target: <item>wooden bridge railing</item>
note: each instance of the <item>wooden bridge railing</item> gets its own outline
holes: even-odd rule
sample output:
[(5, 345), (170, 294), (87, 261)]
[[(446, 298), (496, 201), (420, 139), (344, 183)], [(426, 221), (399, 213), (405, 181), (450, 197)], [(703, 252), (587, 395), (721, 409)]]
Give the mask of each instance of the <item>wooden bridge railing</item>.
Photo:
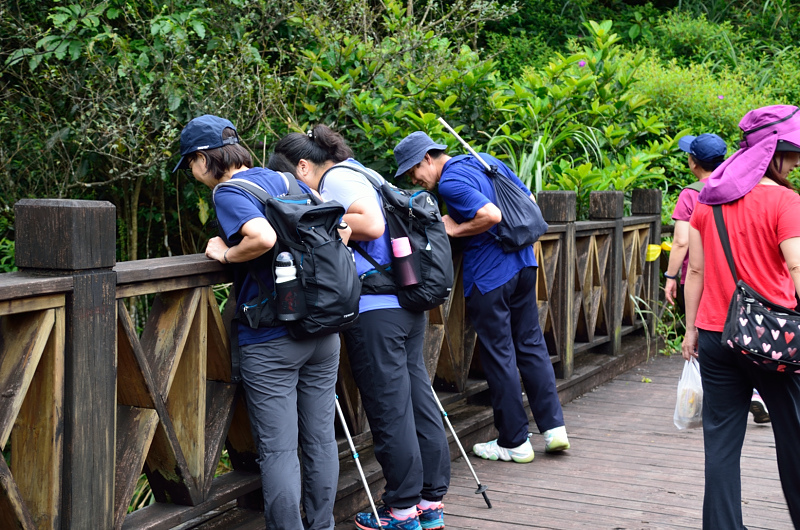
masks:
[[(0, 459), (0, 528), (169, 528), (235, 499), (243, 506), (260, 507), (257, 457), (241, 389), (231, 383), (228, 338), (213, 287), (231, 281), (230, 271), (200, 255), (115, 263), (115, 209), (111, 204), (96, 201), (24, 200), (15, 205), (18, 273), (0, 274), (0, 446), (9, 458)], [(643, 325), (636, 304), (653, 298), (658, 285), (657, 267), (644, 260), (647, 244), (660, 241), (660, 191), (642, 190), (633, 193), (631, 217), (623, 217), (623, 193), (593, 192), (591, 221), (575, 222), (575, 195), (571, 192), (543, 192), (538, 199), (551, 228), (535, 247), (539, 266), (537, 292), (541, 324), (558, 378), (571, 378), (575, 354), (589, 350), (619, 356), (622, 337)], [(438, 390), (448, 393), (450, 401), (484, 388), (475, 335), (466, 317), (460, 261), (456, 256), (457, 282), (448, 303), (429, 312), (425, 344), (426, 364)], [(338, 392), (357, 444), (369, 444), (368, 428), (343, 350)], [(140, 474), (145, 472), (157, 503), (128, 514), (127, 510)], [(226, 448), (234, 471), (214, 477), (222, 450)], [(131, 313), (130, 308), (145, 306), (146, 319)]]

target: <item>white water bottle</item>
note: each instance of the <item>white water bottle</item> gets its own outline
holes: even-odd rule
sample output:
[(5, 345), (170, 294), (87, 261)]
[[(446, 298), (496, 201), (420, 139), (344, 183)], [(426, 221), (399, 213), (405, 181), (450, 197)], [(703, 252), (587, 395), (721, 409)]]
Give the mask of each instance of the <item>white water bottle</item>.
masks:
[(290, 252), (281, 252), (276, 259), (276, 269), (275, 267), (276, 278), (275, 282), (278, 284), (290, 281), (296, 278), (296, 269), (293, 258)]
[(277, 304), (277, 318), (281, 321), (295, 321), (303, 318), (306, 314), (306, 307), (304, 295), (301, 288), (300, 283), (297, 279), (297, 273), (292, 254), (288, 252), (282, 252), (276, 257), (275, 265)]

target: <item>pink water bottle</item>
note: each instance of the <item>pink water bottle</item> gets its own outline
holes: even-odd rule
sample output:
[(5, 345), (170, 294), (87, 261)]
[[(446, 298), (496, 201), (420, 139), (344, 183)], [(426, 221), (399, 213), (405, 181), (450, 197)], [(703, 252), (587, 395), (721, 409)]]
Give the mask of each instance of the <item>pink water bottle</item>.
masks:
[(393, 256), (393, 262), (396, 273), (396, 280), (401, 287), (406, 287), (418, 284), (419, 279), (414, 266), (412, 251), (409, 238), (407, 237), (399, 237), (391, 240)]

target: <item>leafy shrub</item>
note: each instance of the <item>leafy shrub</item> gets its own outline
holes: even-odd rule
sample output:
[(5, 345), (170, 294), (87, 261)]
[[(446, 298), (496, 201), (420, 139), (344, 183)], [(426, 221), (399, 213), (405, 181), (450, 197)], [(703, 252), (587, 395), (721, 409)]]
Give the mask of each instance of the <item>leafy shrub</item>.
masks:
[[(649, 101), (631, 90), (645, 53), (626, 53), (619, 44), (620, 37), (611, 31), (611, 20), (601, 23), (589, 22), (585, 26), (590, 36), (582, 48), (575, 45), (570, 56), (555, 54), (548, 66), (540, 70), (527, 69), (523, 76), (511, 83), (502, 100), (498, 96), (493, 100), (509, 121), (500, 128), (504, 134), (493, 137), (489, 144), (504, 150), (516, 172), (533, 189), (569, 189), (578, 192), (578, 215), (584, 219), (587, 214), (590, 191), (611, 189), (622, 191), (661, 184), (664, 170), (656, 164), (675, 147), (674, 139), (665, 136), (659, 111)], [(511, 134), (512, 125), (516, 126), (517, 134)]]
[(725, 139), (730, 148), (736, 146), (741, 135), (738, 124), (742, 117), (751, 109), (776, 103), (767, 92), (755, 90), (753, 79), (741, 73), (728, 70), (713, 72), (709, 66), (698, 64), (687, 67), (680, 66), (675, 60), (664, 63), (655, 57), (651, 57), (641, 65), (640, 76), (633, 88), (637, 93), (652, 100), (655, 106), (665, 110), (668, 130), (673, 131), (689, 128), (692, 134), (715, 132)]
[(16, 266), (14, 264), (15, 246), (15, 242), (2, 237), (0, 240), (0, 272), (13, 272), (17, 270)]
[(709, 22), (703, 13), (698, 17), (686, 11), (675, 10), (662, 17), (653, 29), (653, 38), (649, 43), (659, 48), (662, 59), (674, 59), (682, 66), (693, 64), (705, 64), (713, 67), (730, 66), (738, 66), (740, 59), (740, 53), (748, 51), (748, 47), (742, 45), (746, 39), (732, 28), (731, 22), (713, 23)]
[(496, 57), (498, 71), (504, 78), (509, 79), (519, 76), (526, 67), (540, 68), (545, 66), (550, 58), (555, 53), (553, 49), (547, 45), (540, 34), (527, 33), (521, 30), (508, 35), (497, 33), (486, 33), (487, 46), (489, 54)]

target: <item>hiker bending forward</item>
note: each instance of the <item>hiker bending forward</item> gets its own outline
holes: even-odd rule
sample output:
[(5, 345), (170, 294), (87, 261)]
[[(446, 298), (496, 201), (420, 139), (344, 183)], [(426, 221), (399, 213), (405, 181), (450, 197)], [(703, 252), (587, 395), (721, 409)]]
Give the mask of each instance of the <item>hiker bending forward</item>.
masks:
[[(493, 186), (481, 163), (470, 156), (451, 157), (445, 154), (446, 145), (434, 143), (424, 132), (414, 132), (395, 146), (394, 153), (398, 165), (397, 176), (407, 174), (414, 183), (431, 190), (437, 186), (450, 214), (443, 217), (448, 235), (466, 239), (463, 256), (463, 282), (468, 314), (480, 341), (481, 361), (489, 386), (498, 439), (473, 446), (474, 453), (482, 458), (526, 463), (533, 461), (534, 453), (530, 440), (528, 418), (522, 402), (521, 376), (538, 429), (544, 435), (547, 452), (566, 450), (569, 446), (556, 386), (554, 372), (539, 323), (536, 292), (537, 265), (532, 246), (506, 254), (495, 239), (492, 229), (503, 217), (496, 204)], [(496, 165), (503, 177), (510, 179), (532, 198), (530, 192), (508, 167), (492, 156), (481, 154), (490, 165)]]
[[(241, 360), (241, 373), (247, 400), (247, 406), (258, 449), (265, 508), (266, 528), (293, 530), (313, 529), (328, 530), (334, 528), (333, 509), (337, 487), (339, 464), (334, 428), (335, 386), (338, 367), (340, 342), (337, 334), (303, 340), (292, 340), (284, 326), (252, 328), (241, 322), (232, 322), (237, 328)], [(191, 121), (181, 132), (181, 159), (175, 169), (188, 169), (196, 180), (215, 190), (214, 204), (223, 237), (211, 238), (205, 255), (224, 264), (233, 264), (237, 307), (258, 296), (259, 287), (248, 271), (253, 271), (270, 292), (273, 288), (272, 255), (277, 236), (264, 214), (264, 207), (255, 197), (240, 189), (229, 186), (214, 188), (234, 177), (252, 182), (276, 197), (289, 192), (288, 178), (273, 171), (253, 166), (249, 152), (239, 144), (239, 139), (232, 122), (215, 116), (205, 115)], [(301, 520), (301, 476), (297, 450), (299, 442), (303, 458), (302, 501), (306, 521)]]
[[(450, 455), (442, 420), (433, 396), (423, 357), (423, 343), (426, 325), (424, 313), (410, 311), (401, 307), (395, 294), (369, 294), (362, 289), (359, 307), (359, 319), (354, 326), (343, 332), (349, 361), (372, 433), (376, 457), (382, 468), (386, 483), (382, 498), (384, 505), (379, 508), (380, 526), (387, 530), (444, 529), (442, 500), (448, 489), (450, 477)], [(391, 244), (379, 195), (364, 175), (346, 166), (365, 168), (352, 158), (354, 154), (340, 135), (324, 125), (317, 125), (306, 134), (292, 132), (276, 144), (269, 166), (284, 170), (287, 162), (299, 180), (318, 190), (324, 199), (337, 201), (347, 209), (343, 220), (352, 228), (351, 242), (355, 241), (379, 265), (391, 264)], [(374, 514), (366, 512), (356, 515), (355, 524), (362, 529), (380, 528)], [(357, 273), (362, 276), (380, 273), (363, 256), (355, 252)], [(377, 173), (371, 172), (376, 179), (383, 180)]]

